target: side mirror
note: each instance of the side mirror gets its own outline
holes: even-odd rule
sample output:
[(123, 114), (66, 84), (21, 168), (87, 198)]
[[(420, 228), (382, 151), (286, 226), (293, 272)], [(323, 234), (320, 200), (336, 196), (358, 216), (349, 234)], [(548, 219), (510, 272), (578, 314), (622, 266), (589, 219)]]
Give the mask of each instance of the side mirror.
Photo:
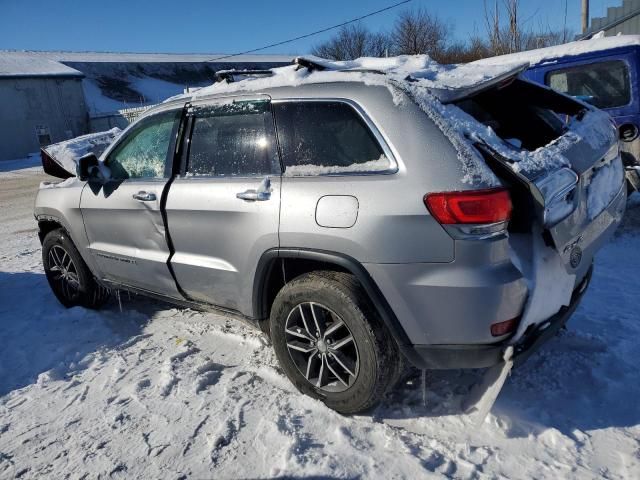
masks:
[(92, 171), (98, 168), (98, 159), (94, 153), (89, 153), (78, 160), (77, 167), (77, 176), (81, 181), (85, 181), (92, 177), (96, 176)]

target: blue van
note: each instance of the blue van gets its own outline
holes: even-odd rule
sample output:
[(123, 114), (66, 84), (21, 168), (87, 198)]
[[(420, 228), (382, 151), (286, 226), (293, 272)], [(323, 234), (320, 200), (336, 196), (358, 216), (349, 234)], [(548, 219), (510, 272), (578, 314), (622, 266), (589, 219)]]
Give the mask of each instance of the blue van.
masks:
[(609, 113), (618, 127), (621, 143), (621, 147), (629, 190), (640, 190), (640, 90), (639, 83), (640, 61), (640, 35), (625, 35), (572, 42), (563, 45), (496, 57), (479, 61), (488, 64), (530, 62), (530, 68), (523, 73), (524, 77), (589, 103)]

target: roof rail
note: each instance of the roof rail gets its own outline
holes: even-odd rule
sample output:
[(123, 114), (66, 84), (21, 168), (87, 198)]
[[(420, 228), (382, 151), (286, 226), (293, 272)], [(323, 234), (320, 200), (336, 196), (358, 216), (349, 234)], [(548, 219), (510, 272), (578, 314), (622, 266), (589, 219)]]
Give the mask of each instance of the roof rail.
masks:
[(238, 75), (249, 76), (269, 76), (273, 75), (273, 70), (239, 70), (231, 69), (229, 70), (222, 70), (215, 72), (215, 78), (216, 82), (221, 82), (226, 81), (227, 83), (231, 83), (235, 81), (234, 76)]

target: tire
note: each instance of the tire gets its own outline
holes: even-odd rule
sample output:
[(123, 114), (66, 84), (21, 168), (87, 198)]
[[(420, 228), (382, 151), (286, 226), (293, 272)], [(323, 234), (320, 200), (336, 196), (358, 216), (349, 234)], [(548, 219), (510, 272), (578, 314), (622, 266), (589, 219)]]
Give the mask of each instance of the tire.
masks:
[(93, 309), (98, 309), (109, 299), (109, 290), (99, 285), (66, 232), (62, 229), (57, 229), (47, 233), (43, 241), (42, 248), (42, 254), (44, 270), (51, 289), (60, 303), (68, 308), (78, 306)]
[[(301, 392), (322, 401), (330, 408), (344, 414), (351, 414), (363, 411), (377, 404), (396, 379), (400, 365), (397, 346), (360, 285), (353, 276), (342, 272), (320, 271), (301, 275), (285, 285), (276, 296), (271, 310), (270, 323), (271, 337), (276, 355), (286, 375)], [(314, 333), (316, 338), (309, 339)]]

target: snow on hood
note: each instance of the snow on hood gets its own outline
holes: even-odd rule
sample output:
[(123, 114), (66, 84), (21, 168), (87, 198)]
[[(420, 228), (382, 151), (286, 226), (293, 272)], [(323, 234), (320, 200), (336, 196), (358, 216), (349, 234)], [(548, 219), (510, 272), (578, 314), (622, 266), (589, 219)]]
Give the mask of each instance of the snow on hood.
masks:
[(97, 157), (121, 134), (121, 129), (114, 127), (113, 129), (103, 132), (93, 133), (77, 137), (72, 139), (47, 146), (43, 150), (64, 169), (75, 176), (76, 173), (76, 165), (79, 159), (89, 153), (94, 153)]

